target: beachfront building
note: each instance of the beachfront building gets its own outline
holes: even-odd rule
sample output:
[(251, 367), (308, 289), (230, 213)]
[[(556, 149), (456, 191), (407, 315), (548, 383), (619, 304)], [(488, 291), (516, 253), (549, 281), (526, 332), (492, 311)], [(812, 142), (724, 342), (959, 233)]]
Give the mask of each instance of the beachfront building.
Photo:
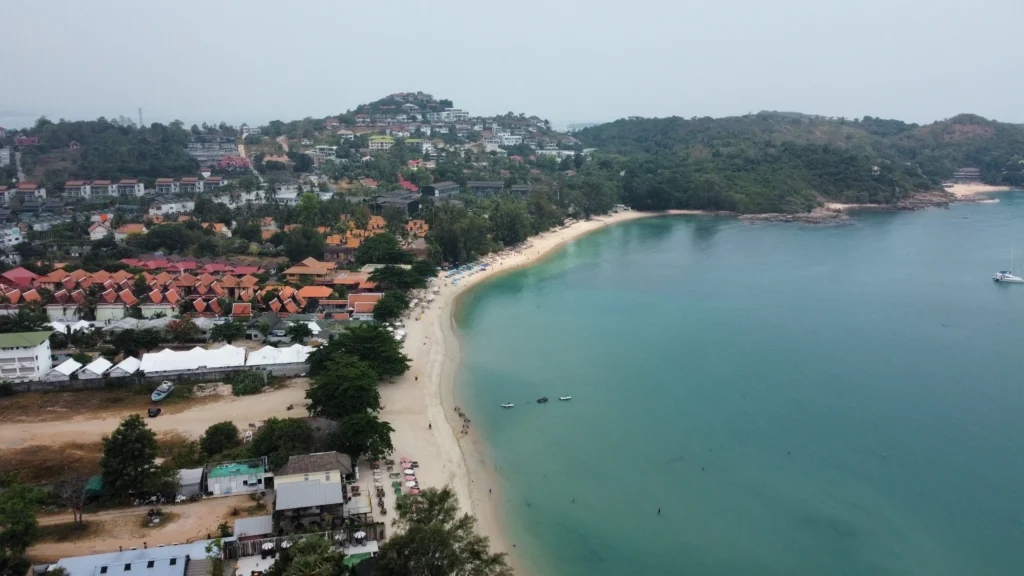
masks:
[(213, 540), (199, 540), (194, 542), (183, 544), (175, 544), (138, 548), (125, 549), (120, 551), (83, 556), (62, 558), (49, 568), (62, 568), (67, 576), (131, 576), (135, 574), (146, 576), (178, 576), (211, 574), (212, 562), (206, 548)]
[(69, 359), (52, 369), (43, 376), (43, 381), (50, 382), (69, 381), (72, 375), (82, 367), (82, 364), (72, 359)]
[(227, 462), (209, 466), (206, 472), (208, 491), (212, 496), (223, 496), (258, 492), (265, 489), (265, 480), (274, 476), (268, 472), (267, 458), (237, 462)]
[(53, 369), (49, 339), (52, 330), (43, 331), (0, 334), (0, 380), (14, 382), (38, 381)]
[(351, 474), (353, 470), (350, 457), (334, 451), (289, 457), (289, 462), (275, 473), (275, 515), (283, 529), (290, 531), (300, 530), (312, 527), (327, 529), (333, 528), (326, 525), (328, 517), (340, 520), (343, 516), (346, 499), (344, 475)]

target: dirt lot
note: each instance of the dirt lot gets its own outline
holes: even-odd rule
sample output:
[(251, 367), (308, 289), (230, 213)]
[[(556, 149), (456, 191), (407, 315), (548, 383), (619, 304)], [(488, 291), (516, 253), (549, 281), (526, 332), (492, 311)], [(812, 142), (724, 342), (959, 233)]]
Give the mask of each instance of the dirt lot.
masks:
[[(61, 446), (77, 443), (95, 443), (115, 429), (121, 419), (132, 413), (143, 413), (150, 403), (146, 397), (134, 394), (104, 390), (45, 394), (21, 394), (0, 401), (0, 450), (39, 446)], [(245, 397), (215, 395), (199, 398), (192, 398), (161, 405), (165, 412), (161, 416), (146, 420), (150, 427), (159, 434), (176, 432), (188, 437), (197, 438), (213, 423), (231, 419), (243, 431), (251, 424), (272, 417), (292, 417), (305, 416), (305, 392), (309, 383), (307, 378), (294, 378), (271, 392)], [(287, 410), (288, 405), (294, 405), (294, 410)]]
[(161, 544), (181, 543), (216, 535), (218, 525), (224, 522), (233, 525), (232, 511), (237, 508), (242, 518), (253, 503), (249, 496), (234, 496), (219, 498), (208, 498), (199, 502), (165, 506), (161, 507), (170, 516), (167, 522), (158, 526), (143, 528), (143, 517), (149, 508), (144, 507), (110, 510), (84, 516), (87, 528), (81, 535), (67, 529), (72, 517), (70, 513), (40, 517), (39, 521), (47, 537), (28, 550), (27, 554), (33, 561), (53, 561), (66, 556), (92, 554), (117, 551), (118, 546), (141, 548), (144, 543), (154, 546)]

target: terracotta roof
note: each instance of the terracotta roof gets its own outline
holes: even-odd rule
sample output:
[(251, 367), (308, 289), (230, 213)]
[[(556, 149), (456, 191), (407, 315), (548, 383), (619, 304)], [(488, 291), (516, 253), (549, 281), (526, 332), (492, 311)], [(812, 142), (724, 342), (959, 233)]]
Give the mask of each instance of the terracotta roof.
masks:
[(159, 290), (155, 289), (149, 293), (149, 297), (151, 302), (155, 304), (160, 304), (163, 300), (163, 294)]
[(305, 286), (298, 291), (298, 296), (305, 298), (315, 298), (319, 299), (328, 298), (332, 295), (333, 291), (332, 289), (326, 286)]
[(259, 280), (253, 276), (247, 275), (239, 279), (239, 286), (249, 288), (253, 288), (258, 284)]
[(71, 293), (71, 297), (75, 302), (75, 303), (80, 305), (85, 303), (87, 297), (83, 290), (79, 289)]
[(145, 232), (146, 230), (143, 224), (138, 223), (136, 224), (125, 224), (117, 228), (117, 232), (123, 234), (139, 234)]
[(295, 302), (290, 299), (284, 302), (284, 307), (288, 312), (293, 313), (297, 313), (299, 310), (299, 308)]
[(121, 299), (126, 305), (131, 306), (137, 302), (137, 298), (133, 295), (131, 291), (127, 289), (123, 289), (118, 295)]
[(275, 299), (274, 299), (268, 305), (271, 310), (276, 313), (276, 312), (281, 311), (280, 310), (282, 306), (279, 300)]
[(193, 301), (193, 306), (196, 311), (201, 313), (205, 311), (207, 307), (207, 303), (200, 299), (196, 299), (198, 300)]
[(211, 300), (209, 303), (209, 308), (218, 315), (221, 315), (223, 311), (218, 301), (219, 300)]
[(228, 275), (224, 275), (219, 281), (220, 285), (226, 288), (233, 288), (238, 286), (239, 282), (238, 278), (234, 276)]
[(252, 307), (250, 303), (234, 303), (232, 306), (231, 316), (252, 316)]

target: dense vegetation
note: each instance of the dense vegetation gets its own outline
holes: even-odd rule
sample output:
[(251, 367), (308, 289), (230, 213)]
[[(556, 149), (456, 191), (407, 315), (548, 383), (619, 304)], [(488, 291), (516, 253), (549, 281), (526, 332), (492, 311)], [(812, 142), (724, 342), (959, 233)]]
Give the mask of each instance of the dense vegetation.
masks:
[(981, 117), (964, 115), (925, 126), (869, 117), (853, 120), (820, 118), (794, 114), (767, 112), (733, 118), (678, 118), (623, 120), (584, 129), (576, 135), (585, 145), (598, 148), (593, 166), (609, 181), (621, 173), (622, 199), (636, 209), (688, 208), (748, 212), (804, 212), (824, 200), (855, 203), (894, 203), (915, 192), (937, 188), (941, 180), (950, 178), (958, 167), (971, 166), (981, 168), (985, 182), (1016, 185), (1024, 181), (1024, 127), (985, 120)]
[[(32, 174), (43, 155), (47, 157), (41, 181), (49, 188), (59, 190), (67, 179), (113, 179), (129, 178), (154, 179), (160, 177), (192, 176), (198, 174), (199, 164), (185, 152), (188, 135), (181, 122), (172, 122), (169, 126), (157, 123), (141, 129), (126, 119), (110, 121), (102, 117), (94, 121), (53, 122), (41, 117), (30, 132), (39, 139), (39, 145), (22, 147), (22, 159), (26, 173)], [(69, 151), (69, 144), (76, 141), (82, 148)]]

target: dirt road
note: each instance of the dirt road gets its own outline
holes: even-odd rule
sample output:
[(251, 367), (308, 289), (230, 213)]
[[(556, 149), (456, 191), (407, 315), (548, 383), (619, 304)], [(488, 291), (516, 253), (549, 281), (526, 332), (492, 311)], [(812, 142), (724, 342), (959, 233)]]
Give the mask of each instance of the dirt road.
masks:
[[(310, 382), (305, 377), (290, 380), (288, 385), (268, 393), (242, 397), (228, 396), (177, 412), (146, 420), (149, 427), (157, 433), (176, 432), (191, 438), (197, 438), (212, 424), (227, 420), (234, 422), (239, 429), (245, 431), (249, 424), (272, 417), (298, 417), (307, 415), (304, 407), (306, 390)], [(97, 441), (114, 430), (124, 417), (139, 410), (128, 409), (123, 411), (107, 412), (102, 414), (88, 413), (57, 421), (23, 422), (0, 422), (0, 449), (9, 449), (32, 445), (59, 445), (71, 442), (88, 442)], [(289, 405), (296, 406), (293, 410), (286, 410)]]
[[(216, 535), (218, 525), (224, 521), (233, 526), (232, 509), (243, 511), (254, 503), (248, 496), (234, 496), (219, 498), (208, 498), (198, 502), (163, 506), (162, 510), (178, 515), (174, 521), (166, 525), (150, 528), (142, 528), (142, 519), (149, 507), (137, 507), (104, 511), (85, 515), (84, 521), (91, 526), (90, 535), (78, 541), (56, 542), (51, 541), (38, 543), (27, 551), (27, 556), (36, 561), (52, 561), (64, 557), (117, 551), (119, 545), (127, 549), (132, 547), (155, 546), (162, 544), (183, 543), (191, 540), (204, 539), (209, 535)], [(72, 522), (72, 516), (70, 512), (59, 515), (38, 517), (41, 526)]]

